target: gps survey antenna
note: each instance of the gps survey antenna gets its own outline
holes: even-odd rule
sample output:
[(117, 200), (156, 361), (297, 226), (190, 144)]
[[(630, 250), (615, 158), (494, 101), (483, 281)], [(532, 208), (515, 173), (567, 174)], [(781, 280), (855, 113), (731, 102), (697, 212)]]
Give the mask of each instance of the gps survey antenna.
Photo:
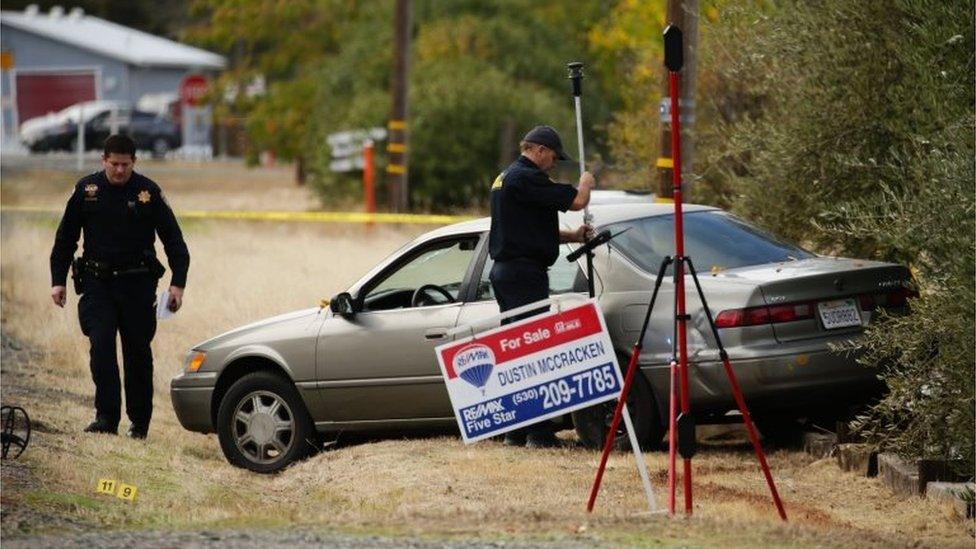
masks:
[[(569, 73), (568, 78), (572, 83), (572, 91), (574, 99), (577, 135), (578, 141), (578, 155), (579, 171), (581, 178), (585, 170), (585, 159), (584, 144), (582, 124), (582, 112), (581, 105), (583, 70), (583, 62), (569, 62), (567, 68)], [(587, 273), (588, 289), (590, 297), (595, 297), (594, 275), (592, 263), (592, 254), (587, 252)], [(593, 222), (588, 206), (584, 207), (584, 224), (589, 225)], [(589, 239), (584, 236), (584, 241)]]
[[(580, 177), (585, 171), (585, 157), (582, 122), (581, 98), (582, 94), (583, 62), (569, 62), (567, 68), (569, 73), (568, 78), (572, 83), (572, 91), (574, 99), (578, 143), (579, 167)], [(644, 488), (650, 512), (657, 512), (657, 506), (646, 465), (642, 456), (632, 421), (624, 403), (624, 421)], [(584, 244), (566, 258), (570, 261), (575, 261), (581, 254), (585, 254), (586, 258), (588, 293), (590, 298), (595, 298), (595, 289), (593, 260), (594, 256), (593, 249), (600, 244), (608, 242), (614, 236), (609, 231), (605, 231), (591, 240), (584, 234)], [(592, 218), (587, 205), (584, 209), (584, 224), (592, 225)], [(623, 397), (620, 402), (624, 402)]]
[[(585, 172), (585, 161), (584, 144), (582, 124), (581, 103), (583, 71), (583, 62), (572, 62), (567, 64), (569, 74), (568, 79), (572, 80), (573, 94), (574, 97), (579, 159), (578, 159), (580, 176)], [(585, 222), (589, 222), (588, 206), (585, 210)]]

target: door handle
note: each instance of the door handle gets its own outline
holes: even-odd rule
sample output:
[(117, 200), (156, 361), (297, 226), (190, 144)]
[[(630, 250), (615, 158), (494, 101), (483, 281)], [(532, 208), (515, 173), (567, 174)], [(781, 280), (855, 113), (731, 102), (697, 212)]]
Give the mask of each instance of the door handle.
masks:
[(447, 330), (444, 328), (436, 328), (425, 331), (424, 335), (425, 339), (430, 340), (434, 340), (445, 339), (447, 336)]

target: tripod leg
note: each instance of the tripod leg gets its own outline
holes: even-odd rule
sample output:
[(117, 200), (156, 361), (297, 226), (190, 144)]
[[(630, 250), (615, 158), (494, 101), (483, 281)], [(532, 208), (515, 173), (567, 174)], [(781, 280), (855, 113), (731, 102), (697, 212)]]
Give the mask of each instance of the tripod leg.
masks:
[(676, 488), (676, 445), (677, 441), (676, 432), (677, 400), (676, 396), (677, 386), (677, 362), (672, 358), (669, 368), (670, 385), (669, 394), (669, 467), (668, 471), (669, 509), (669, 514), (673, 516), (675, 512)]
[(665, 257), (660, 266), (655, 285), (645, 316), (642, 327), (632, 351), (625, 376), (624, 384), (615, 409), (614, 416), (607, 434), (598, 471), (593, 483), (587, 506), (587, 511), (592, 512), (602, 480), (609, 454), (613, 447), (617, 430), (632, 384), (637, 367), (637, 363), (643, 344), (643, 340), (647, 330), (651, 313), (653, 309), (666, 268), (672, 261), (671, 257)]
[(787, 521), (787, 516), (770, 471), (753, 422), (727, 353), (722, 343), (697, 275), (690, 258), (686, 257), (682, 259), (687, 262), (688, 268), (694, 282), (711, 330), (716, 342), (725, 372), (729, 380), (733, 395), (743, 419), (751, 442), (778, 512), (782, 520)]

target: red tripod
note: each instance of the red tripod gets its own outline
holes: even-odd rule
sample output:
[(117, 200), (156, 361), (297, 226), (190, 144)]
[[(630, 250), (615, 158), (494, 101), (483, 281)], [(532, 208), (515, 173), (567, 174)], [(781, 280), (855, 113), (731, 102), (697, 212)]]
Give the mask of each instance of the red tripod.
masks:
[[(692, 514), (692, 471), (691, 460), (696, 450), (694, 418), (691, 413), (688, 383), (687, 322), (690, 318), (686, 311), (685, 290), (685, 265), (692, 278), (713, 335), (736, 402), (780, 517), (785, 521), (787, 517), (768, 466), (753, 423), (726, 351), (723, 345), (691, 259), (684, 254), (680, 141), (679, 71), (683, 64), (681, 30), (670, 24), (665, 31), (665, 64), (669, 71), (669, 88), (671, 109), (674, 199), (675, 256), (666, 258), (662, 261), (641, 330), (632, 351), (623, 386), (608, 433), (597, 474), (588, 501), (587, 510), (592, 512), (625, 403), (631, 388), (643, 342), (660, 286), (668, 266), (674, 264), (675, 305), (674, 318), (675, 336), (672, 340), (672, 358), (670, 366), (669, 437), (669, 511), (672, 516), (675, 512), (676, 478), (676, 453), (680, 453), (683, 460), (683, 491), (686, 516)], [(681, 414), (677, 414), (678, 391), (680, 387)]]

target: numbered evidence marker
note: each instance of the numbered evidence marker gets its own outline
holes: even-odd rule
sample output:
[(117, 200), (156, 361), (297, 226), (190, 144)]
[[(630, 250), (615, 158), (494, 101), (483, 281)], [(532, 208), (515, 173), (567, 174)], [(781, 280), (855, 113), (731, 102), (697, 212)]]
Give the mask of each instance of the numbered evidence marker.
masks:
[(132, 501), (136, 498), (137, 492), (137, 488), (135, 485), (121, 484), (120, 485), (117, 493), (117, 497), (124, 500)]
[(135, 485), (130, 485), (119, 482), (113, 479), (99, 479), (96, 486), (96, 492), (115, 496), (124, 500), (133, 501), (136, 497), (138, 489)]
[(115, 495), (118, 484), (117, 481), (110, 479), (99, 479), (96, 486), (96, 493), (102, 493), (111, 495)]

